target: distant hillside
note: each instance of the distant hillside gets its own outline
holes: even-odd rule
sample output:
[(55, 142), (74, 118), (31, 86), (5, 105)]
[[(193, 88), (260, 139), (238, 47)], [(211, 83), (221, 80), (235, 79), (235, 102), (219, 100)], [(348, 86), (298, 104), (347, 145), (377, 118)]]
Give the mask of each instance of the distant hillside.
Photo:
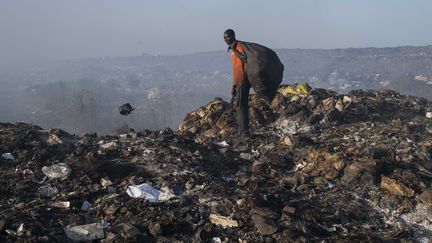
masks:
[[(431, 89), (432, 87), (432, 46), (427, 46), (423, 47), (406, 47), (384, 48), (342, 49), (328, 50), (280, 50), (279, 54), (285, 65), (285, 82), (308, 82), (313, 86), (332, 89), (339, 92), (345, 92), (354, 89), (394, 89), (403, 93), (407, 93), (428, 98), (432, 97)], [(430, 92), (425, 92), (425, 88)]]
[[(2, 121), (23, 121), (36, 123), (46, 127), (60, 127), (71, 132), (89, 132), (110, 133), (116, 128), (124, 124), (141, 129), (145, 128), (156, 129), (167, 126), (176, 127), (187, 112), (196, 108), (209, 99), (218, 96), (228, 100), (231, 86), (231, 66), (229, 54), (223, 51), (177, 56), (156, 56), (146, 55), (133, 57), (113, 58), (109, 57), (73, 60), (50, 63), (41, 63), (37, 65), (0, 71), (0, 111), (2, 115)], [(354, 89), (393, 89), (402, 93), (432, 98), (432, 46), (417, 47), (372, 48), (320, 50), (284, 49), (276, 50), (285, 66), (284, 83), (308, 82), (313, 88), (325, 88), (344, 93)], [(117, 107), (128, 101), (134, 106), (139, 108), (130, 116), (126, 117), (118, 116)]]

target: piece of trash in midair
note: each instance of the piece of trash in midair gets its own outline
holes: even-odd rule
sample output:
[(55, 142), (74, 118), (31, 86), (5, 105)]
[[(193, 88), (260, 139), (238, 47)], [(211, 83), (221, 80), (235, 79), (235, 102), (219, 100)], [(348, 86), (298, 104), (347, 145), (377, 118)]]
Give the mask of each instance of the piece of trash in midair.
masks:
[(119, 110), (120, 114), (125, 116), (130, 114), (134, 109), (130, 104), (131, 103), (126, 103), (119, 107)]

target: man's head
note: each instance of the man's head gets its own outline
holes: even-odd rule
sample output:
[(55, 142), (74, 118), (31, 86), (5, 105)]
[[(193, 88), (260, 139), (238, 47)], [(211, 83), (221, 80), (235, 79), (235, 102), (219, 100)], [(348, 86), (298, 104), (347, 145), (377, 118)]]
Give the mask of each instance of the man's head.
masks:
[(231, 45), (235, 40), (236, 42), (235, 34), (234, 30), (231, 29), (227, 29), (224, 33), (224, 41), (228, 44), (226, 45)]

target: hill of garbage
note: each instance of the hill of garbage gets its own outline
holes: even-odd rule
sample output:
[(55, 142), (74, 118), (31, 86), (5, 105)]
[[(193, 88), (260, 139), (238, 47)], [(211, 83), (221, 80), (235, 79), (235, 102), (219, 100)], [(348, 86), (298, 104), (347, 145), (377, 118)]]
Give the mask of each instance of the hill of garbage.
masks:
[(36, 125), (21, 123), (0, 123), (0, 242), (60, 242), (97, 240), (103, 242), (304, 242), (323, 240), (327, 242), (346, 241), (384, 242), (400, 240), (407, 242), (427, 242), (432, 236), (432, 103), (426, 99), (402, 95), (393, 91), (353, 91), (345, 95), (322, 89), (311, 89), (306, 84), (282, 86), (273, 102), (269, 104), (250, 94), (250, 120), (252, 136), (248, 141), (238, 141), (235, 136), (236, 124), (233, 105), (218, 98), (187, 114), (177, 132), (170, 129), (135, 131), (129, 128), (119, 129), (117, 135), (99, 137), (95, 134), (73, 135), (59, 129), (44, 129)]

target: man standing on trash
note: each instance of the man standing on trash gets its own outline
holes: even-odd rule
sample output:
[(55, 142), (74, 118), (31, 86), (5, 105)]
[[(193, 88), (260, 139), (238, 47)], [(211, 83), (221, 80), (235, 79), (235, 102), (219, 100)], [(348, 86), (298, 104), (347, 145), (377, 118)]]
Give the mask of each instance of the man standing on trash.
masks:
[(231, 50), (231, 57), (233, 64), (233, 85), (231, 94), (232, 96), (231, 102), (234, 106), (236, 110), (237, 121), (239, 128), (238, 135), (239, 139), (244, 140), (250, 138), (249, 126), (248, 107), (248, 103), (249, 93), (251, 86), (247, 78), (246, 71), (246, 56), (244, 50), (242, 46), (236, 39), (234, 30), (228, 28), (224, 33), (224, 40), (228, 46), (228, 50)]

